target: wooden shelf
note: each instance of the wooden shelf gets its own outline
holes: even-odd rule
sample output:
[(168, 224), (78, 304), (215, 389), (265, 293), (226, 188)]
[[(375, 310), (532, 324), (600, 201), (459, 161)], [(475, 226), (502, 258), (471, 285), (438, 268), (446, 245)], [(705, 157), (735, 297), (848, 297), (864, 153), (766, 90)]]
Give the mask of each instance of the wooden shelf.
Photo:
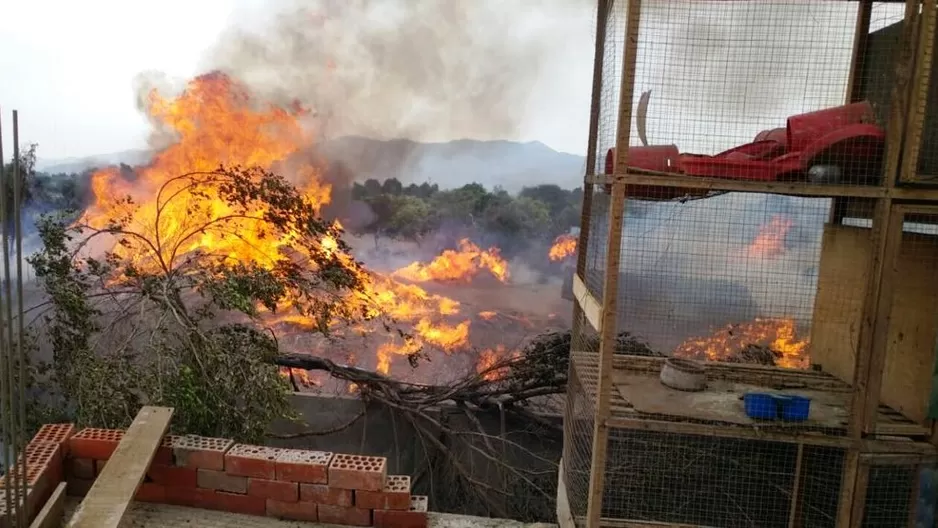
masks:
[[(847, 447), (853, 442), (846, 436), (852, 390), (849, 385), (829, 374), (817, 371), (803, 371), (751, 365), (720, 363), (707, 363), (708, 375), (716, 389), (726, 391), (731, 387), (748, 386), (771, 390), (782, 388), (814, 395), (826, 408), (823, 419), (800, 423), (749, 421), (742, 412), (742, 402), (738, 402), (738, 409), (723, 409), (726, 419), (719, 419), (719, 413), (709, 412), (704, 417), (695, 419), (688, 415), (686, 396), (669, 402), (661, 400), (644, 409), (627, 400), (619, 386), (643, 377), (656, 381), (664, 358), (616, 355), (613, 360), (610, 427), (737, 438), (752, 438), (784, 442)], [(927, 436), (930, 431), (886, 406), (880, 406), (877, 418), (876, 435), (911, 437)], [(571, 356), (579, 381), (590, 400), (595, 401), (598, 376), (598, 354), (594, 352), (572, 352)], [(865, 448), (871, 452), (903, 452), (910, 449), (916, 453), (921, 452), (923, 444), (904, 439), (895, 441), (867, 440)], [(726, 406), (727, 397), (705, 391), (701, 396), (709, 406)], [(739, 417), (730, 419), (731, 414), (738, 411)], [(668, 405), (674, 406), (669, 412)]]
[(635, 186), (680, 188), (718, 192), (742, 192), (776, 194), (809, 197), (849, 197), (875, 199), (880, 198), (891, 198), (897, 200), (924, 201), (938, 203), (938, 186), (905, 184), (891, 188), (869, 185), (840, 185), (818, 184), (806, 182), (780, 182), (754, 181), (688, 176), (676, 174), (636, 169), (630, 169), (627, 174), (605, 175), (589, 175), (584, 179), (587, 184), (608, 185), (617, 182)]

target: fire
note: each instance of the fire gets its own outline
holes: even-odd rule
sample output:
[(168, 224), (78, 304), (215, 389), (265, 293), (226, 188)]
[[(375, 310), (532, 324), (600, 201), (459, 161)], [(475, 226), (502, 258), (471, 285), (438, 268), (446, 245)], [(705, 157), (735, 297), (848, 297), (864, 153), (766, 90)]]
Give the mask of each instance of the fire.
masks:
[[(508, 366), (504, 364), (506, 359), (516, 359), (520, 356), (520, 352), (516, 350), (509, 351), (504, 345), (499, 345), (494, 348), (485, 349), (480, 352), (478, 358), (476, 365), (476, 371), (485, 381), (496, 381), (507, 376), (508, 370)], [(497, 368), (496, 367), (500, 364), (504, 365)]]
[[(150, 118), (175, 134), (177, 141), (156, 155), (148, 166), (136, 168), (132, 183), (126, 180), (115, 167), (93, 173), (91, 185), (96, 200), (81, 221), (95, 228), (104, 228), (112, 219), (127, 216), (134, 231), (159, 242), (151, 248), (133, 238), (112, 250), (119, 256), (132, 261), (138, 268), (148, 271), (171, 269), (190, 253), (197, 251), (241, 262), (271, 263), (280, 250), (289, 247), (293, 234), (270, 238), (260, 224), (264, 211), (257, 211), (254, 217), (236, 218), (233, 209), (212, 186), (202, 186), (194, 193), (191, 185), (194, 179), (210, 180), (210, 173), (221, 165), (272, 168), (310, 143), (311, 138), (296, 119), (306, 111), (299, 109), (289, 111), (279, 107), (258, 105), (243, 87), (222, 74), (213, 73), (195, 78), (177, 98), (167, 99), (154, 90), (148, 96), (145, 107)], [(320, 180), (316, 167), (305, 166), (299, 169), (296, 177), (306, 198), (318, 208), (330, 202), (331, 187)], [(218, 219), (226, 219), (224, 227), (217, 225)], [(126, 201), (127, 196), (135, 200), (132, 205)]]
[(480, 317), (485, 320), (491, 320), (498, 315), (497, 314), (497, 313), (493, 311), (483, 311), (478, 313), (479, 317)]
[(440, 281), (459, 281), (468, 282), (482, 271), (486, 270), (502, 282), (507, 282), (509, 276), (508, 265), (500, 255), (498, 248), (493, 247), (484, 251), (467, 239), (461, 239), (458, 250), (447, 249), (427, 264), (415, 262), (394, 272), (394, 276), (415, 282)]
[[(259, 167), (271, 171), (289, 171), (291, 179), (311, 206), (318, 210), (331, 201), (331, 187), (321, 179), (320, 167), (298, 162), (315, 137), (298, 120), (308, 111), (299, 107), (287, 109), (253, 100), (245, 87), (222, 74), (214, 73), (194, 78), (180, 95), (170, 99), (153, 90), (147, 98), (146, 111), (154, 122), (175, 135), (175, 142), (154, 156), (149, 165), (135, 168), (132, 178), (115, 168), (99, 171), (91, 177), (95, 201), (79, 222), (102, 230), (117, 218), (128, 219), (127, 227), (142, 236), (128, 238), (111, 248), (115, 254), (147, 272), (174, 270), (193, 255), (209, 256), (224, 261), (272, 266), (285, 253), (301, 264), (311, 256), (299, 254), (295, 243), (304, 233), (273, 234), (261, 208), (250, 215), (238, 214), (219, 192), (219, 181), (211, 179), (219, 166)], [(336, 221), (329, 232), (316, 241), (317, 251), (334, 258), (358, 275), (363, 287), (342, 297), (347, 313), (358, 314), (359, 321), (329, 321), (330, 331), (345, 322), (361, 334), (375, 331), (365, 322), (379, 317), (412, 326), (414, 336), (403, 343), (388, 341), (377, 350), (378, 371), (388, 373), (393, 355), (410, 355), (428, 344), (449, 351), (467, 347), (470, 321), (454, 322), (444, 320), (461, 313), (458, 301), (430, 293), (415, 284), (398, 282), (393, 277), (363, 270), (337, 241), (343, 227)], [(466, 279), (485, 269), (503, 282), (508, 279), (508, 267), (495, 247), (484, 251), (465, 239), (456, 251), (448, 251), (426, 266), (416, 263), (394, 274), (412, 282)], [(291, 309), (293, 303), (286, 298), (274, 314), (261, 311), (273, 323), (290, 323), (315, 329), (320, 325), (311, 318)], [(306, 371), (293, 371), (294, 379), (309, 379)]]
[(758, 234), (747, 248), (747, 255), (752, 258), (775, 258), (784, 254), (786, 250), (785, 244), (788, 233), (793, 226), (793, 222), (789, 217), (782, 215), (776, 215), (771, 218), (769, 222), (761, 226)]
[(569, 234), (562, 234), (557, 237), (554, 242), (549, 251), (549, 259), (552, 261), (561, 261), (571, 256), (575, 253), (577, 245), (577, 238)]
[(300, 385), (306, 387), (311, 387), (319, 384), (311, 378), (309, 371), (303, 369), (280, 367), (279, 371), (282, 376), (288, 379), (292, 376), (299, 386)]
[(779, 367), (799, 369), (807, 369), (810, 363), (808, 354), (809, 340), (799, 340), (796, 335), (794, 319), (788, 318), (758, 318), (753, 321), (740, 324), (730, 324), (708, 337), (688, 339), (674, 350), (673, 356), (714, 361), (739, 361), (750, 346), (763, 347), (772, 353), (774, 364)]

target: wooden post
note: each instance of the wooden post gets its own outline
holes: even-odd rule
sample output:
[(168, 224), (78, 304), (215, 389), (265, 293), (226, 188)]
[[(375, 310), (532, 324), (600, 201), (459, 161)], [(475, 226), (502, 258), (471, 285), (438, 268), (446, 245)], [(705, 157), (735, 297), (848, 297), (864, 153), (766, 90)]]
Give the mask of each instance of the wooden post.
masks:
[[(855, 26), (850, 68), (848, 76), (845, 103), (849, 104), (857, 101), (860, 94), (860, 88), (865, 70), (866, 49), (868, 40), (873, 0), (860, 0), (858, 5)], [(829, 215), (829, 224), (840, 224), (845, 216), (847, 203), (845, 198), (833, 197)]]
[(905, 150), (899, 175), (899, 181), (908, 182), (917, 180), (918, 167), (928, 96), (935, 38), (936, 14), (936, 0), (927, 0), (922, 3), (922, 14), (916, 18), (917, 22), (915, 29), (917, 34), (911, 33), (918, 44), (914, 57), (914, 63), (910, 85), (908, 105), (908, 114), (905, 133)]
[[(617, 301), (623, 215), (625, 206), (625, 184), (619, 180), (613, 183), (611, 203), (609, 209), (609, 230), (606, 248), (606, 259), (603, 295), (599, 372), (595, 410), (593, 445), (587, 513), (587, 528), (599, 528), (601, 521), (609, 427), (607, 421), (610, 411), (612, 363), (616, 337)], [(622, 66), (622, 77), (619, 104), (619, 118), (617, 131), (615, 172), (617, 177), (627, 172), (628, 151), (632, 119), (632, 110), (641, 6), (641, 0), (628, 0)]]
[(798, 521), (801, 503), (800, 498), (804, 447), (804, 443), (799, 443), (797, 447), (796, 463), (793, 480), (792, 489), (792, 494), (789, 512), (789, 517), (788, 528), (795, 528), (801, 524)]

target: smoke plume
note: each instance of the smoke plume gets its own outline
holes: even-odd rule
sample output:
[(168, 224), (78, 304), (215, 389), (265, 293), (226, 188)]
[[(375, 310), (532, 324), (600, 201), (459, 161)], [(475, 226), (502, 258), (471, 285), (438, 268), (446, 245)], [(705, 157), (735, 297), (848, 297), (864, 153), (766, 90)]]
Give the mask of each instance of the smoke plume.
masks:
[(312, 108), (317, 131), (329, 137), (353, 134), (383, 139), (401, 137), (421, 141), (445, 140), (462, 137), (510, 139), (516, 137), (540, 71), (562, 45), (571, 14), (581, 15), (593, 5), (589, 0), (517, 0), (509, 3), (495, 0), (450, 1), (430, 0), (393, 0), (297, 1), (284, 0), (267, 9), (267, 19), (253, 28), (241, 23), (226, 31), (208, 58), (207, 67), (221, 70), (247, 83), (256, 93), (281, 102), (298, 100)]

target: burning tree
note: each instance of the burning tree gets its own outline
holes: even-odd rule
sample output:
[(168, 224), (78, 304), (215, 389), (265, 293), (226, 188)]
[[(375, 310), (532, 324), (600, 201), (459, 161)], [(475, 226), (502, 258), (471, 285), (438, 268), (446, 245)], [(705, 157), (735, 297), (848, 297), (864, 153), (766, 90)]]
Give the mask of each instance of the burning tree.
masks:
[[(164, 181), (151, 203), (138, 204), (130, 197), (115, 202), (111, 215), (86, 217), (73, 226), (48, 218), (39, 225), (44, 249), (30, 259), (54, 309), (46, 316), (53, 349), (55, 377), (80, 422), (110, 427), (127, 423), (143, 402), (176, 406), (179, 427), (189, 432), (258, 439), (272, 419), (287, 415), (286, 385), (273, 364), (279, 352), (275, 338), (256, 325), (238, 324), (239, 320), (259, 320), (263, 314), (287, 307), (315, 321), (323, 334), (335, 320), (367, 317), (362, 304), (348, 303), (346, 297), (361, 293), (363, 270), (349, 255), (338, 225), (321, 221), (316, 205), (282, 178), (262, 169), (231, 169), (189, 173)], [(102, 240), (109, 248), (100, 253), (91, 250)]]
[[(448, 405), (473, 423), (476, 410), (490, 410), (519, 417), (538, 427), (557, 427), (530, 410), (529, 402), (564, 391), (569, 338), (544, 338), (526, 347), (516, 346), (493, 352), (482, 367), (445, 386), (398, 381), (385, 374), (392, 355), (405, 355), (415, 365), (425, 343), (445, 347), (463, 326), (449, 328), (432, 317), (453, 312), (459, 303), (365, 269), (344, 241), (342, 225), (319, 216), (331, 193), (312, 165), (290, 163), (308, 141), (291, 110), (260, 105), (224, 75), (208, 75), (195, 80), (181, 96), (170, 101), (151, 93), (149, 115), (173, 130), (177, 141), (156, 155), (149, 165), (128, 171), (103, 170), (91, 177), (96, 202), (76, 221), (51, 216), (38, 224), (44, 248), (29, 260), (49, 299), (41, 307), (42, 328), (54, 360), (45, 387), (54, 387), (51, 401), (83, 426), (118, 427), (128, 424), (142, 403), (176, 407), (175, 432), (229, 437), (248, 442), (261, 441), (273, 419), (293, 416), (287, 398), (291, 387), (280, 368), (323, 371), (355, 387), (364, 402), (378, 402), (405, 415), (437, 459), (451, 466), (457, 482), (481, 502), (501, 516), (519, 516), (503, 506), (519, 487), (548, 497), (556, 473), (514, 466), (502, 458), (505, 447), (519, 448), (510, 439), (491, 435), (481, 427), (469, 434), (452, 430), (430, 411)], [(341, 339), (345, 329), (383, 328), (398, 338), (374, 371), (338, 364), (327, 358), (281, 350), (274, 327), (285, 319), (301, 321), (303, 328), (326, 339)], [(503, 487), (485, 483), (452, 454), (452, 441), (459, 441), (504, 473)], [(476, 260), (484, 260), (494, 276), (508, 273), (497, 253), (466, 246)], [(291, 182), (277, 174), (289, 170)], [(325, 434), (329, 431), (311, 430), (302, 434)]]

